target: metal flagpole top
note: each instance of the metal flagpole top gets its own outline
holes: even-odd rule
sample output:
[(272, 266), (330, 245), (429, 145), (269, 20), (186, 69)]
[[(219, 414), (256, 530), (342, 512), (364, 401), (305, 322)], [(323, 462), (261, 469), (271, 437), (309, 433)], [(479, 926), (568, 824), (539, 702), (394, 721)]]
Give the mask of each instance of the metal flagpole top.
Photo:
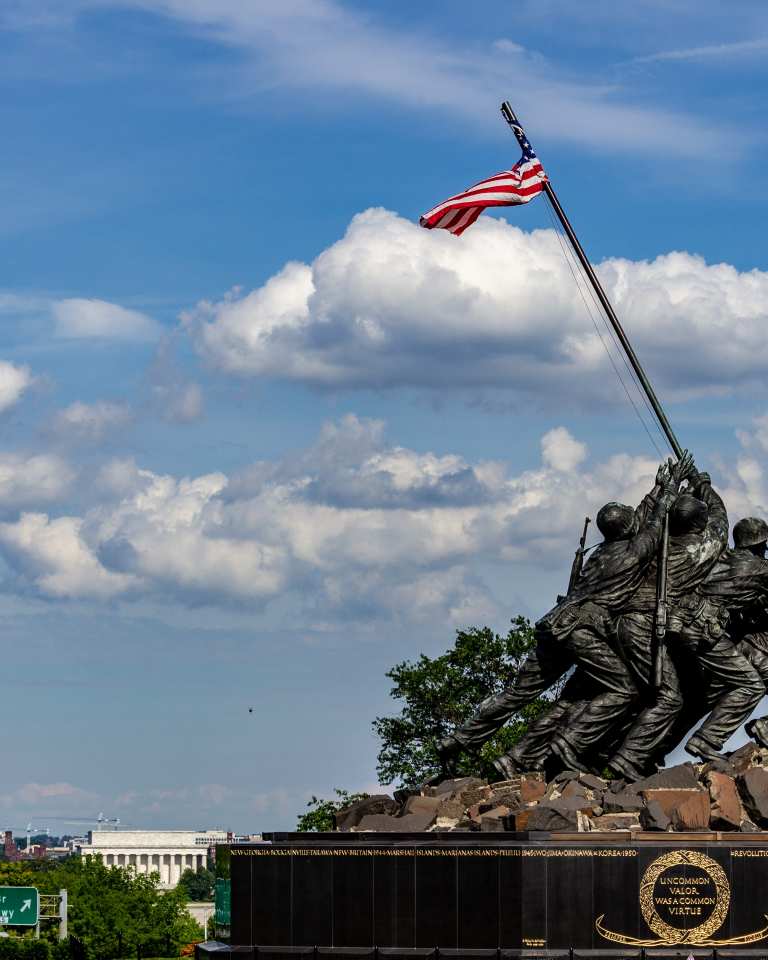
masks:
[[(544, 184), (544, 190), (606, 314), (645, 393), (656, 417), (673, 451), (678, 459), (682, 456), (683, 450), (668, 420), (665, 412), (608, 298), (559, 201), (548, 179)], [(509, 101), (504, 101), (501, 105), (501, 113), (513, 131), (522, 149), (530, 148), (525, 132)]]

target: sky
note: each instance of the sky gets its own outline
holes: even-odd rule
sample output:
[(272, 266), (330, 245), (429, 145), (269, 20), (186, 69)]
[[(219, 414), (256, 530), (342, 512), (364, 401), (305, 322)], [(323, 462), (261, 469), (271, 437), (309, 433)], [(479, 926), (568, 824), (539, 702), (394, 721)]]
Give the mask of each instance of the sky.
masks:
[(0, 815), (6, 828), (78, 832), (101, 812), (129, 827), (221, 827), (239, 832), (292, 828), (310, 796), (376, 787), (374, 717), (393, 711), (386, 671), (397, 662), (446, 650), (457, 628), (487, 625), (502, 633), (516, 614), (539, 617), (564, 587), (584, 517), (609, 499), (637, 501), (650, 486), (665, 445), (647, 414), (643, 423), (629, 402), (572, 274), (544, 200), (481, 218), (462, 238), (417, 227), (419, 214), (468, 185), (516, 162), (519, 150), (497, 110), (502, 99), (512, 101), (681, 438), (723, 493), (733, 520), (768, 507), (768, 256), (763, 236), (768, 208), (765, 107), (768, 84), (768, 10), (762, 2), (690, 0), (478, 2), (355, 3), (330, 0), (5, 0), (0, 9), (0, 604), (4, 741)]

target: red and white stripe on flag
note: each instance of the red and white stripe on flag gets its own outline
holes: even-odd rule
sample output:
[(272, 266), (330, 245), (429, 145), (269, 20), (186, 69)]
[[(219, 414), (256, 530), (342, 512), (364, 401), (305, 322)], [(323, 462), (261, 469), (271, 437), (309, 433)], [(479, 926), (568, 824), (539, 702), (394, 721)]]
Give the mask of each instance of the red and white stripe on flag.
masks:
[(461, 235), (479, 216), (487, 207), (516, 205), (529, 202), (543, 190), (547, 178), (539, 159), (535, 157), (529, 160), (522, 160), (511, 169), (499, 173), (474, 185), (464, 192), (454, 196), (436, 206), (420, 218), (420, 225), (428, 229), (440, 228), (446, 229), (455, 235)]

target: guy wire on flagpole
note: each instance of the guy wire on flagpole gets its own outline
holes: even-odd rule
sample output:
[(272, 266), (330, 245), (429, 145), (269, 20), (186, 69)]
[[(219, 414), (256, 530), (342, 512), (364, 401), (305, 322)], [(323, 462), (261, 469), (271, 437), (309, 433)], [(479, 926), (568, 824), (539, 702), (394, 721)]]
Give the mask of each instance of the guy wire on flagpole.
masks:
[[(661, 459), (665, 456), (657, 443), (651, 430), (627, 385), (611, 350), (601, 332), (587, 296), (583, 289), (577, 273), (578, 268), (564, 241), (552, 211), (548, 208), (548, 213), (564, 259), (597, 335), (604, 349), (619, 382), (647, 437)], [(614, 350), (618, 350), (630, 374), (633, 387), (637, 390), (649, 411), (653, 412), (638, 382), (611, 333), (611, 329), (603, 316), (603, 322)], [(654, 420), (654, 425), (661, 435), (664, 443), (664, 436), (658, 424)], [(599, 306), (592, 293), (590, 298), (599, 312)]]
[[(653, 426), (660, 436), (663, 443), (669, 446), (667, 439), (658, 421), (647, 397), (622, 348), (618, 338), (583, 271), (579, 269), (579, 264), (561, 226), (555, 216), (552, 206), (548, 204), (546, 209), (563, 256), (593, 325), (630, 402), (660, 457), (664, 456), (650, 433), (642, 412), (632, 397), (617, 366), (608, 343), (617, 352), (634, 388), (640, 397), (641, 404), (651, 416)], [(608, 336), (607, 342), (600, 332), (592, 308), (593, 306)]]
[[(580, 267), (550, 204), (546, 209), (565, 262), (577, 288), (586, 311), (610, 361), (618, 380), (650, 441), (660, 458), (664, 459), (664, 454), (657, 444), (651, 428), (646, 422), (641, 406), (645, 408), (650, 415), (652, 425), (659, 434), (663, 444), (669, 445), (646, 395), (626, 356), (616, 335), (599, 303), (593, 290)], [(635, 401), (614, 358), (615, 349), (641, 402), (640, 407)], [(600, 331), (596, 314), (605, 329), (607, 340)]]
[[(679, 460), (682, 455), (682, 448), (678, 441), (654, 390), (613, 308), (561, 205), (549, 180), (544, 182), (544, 191), (567, 236), (586, 275), (622, 346), (631, 366), (643, 389), (670, 445)], [(509, 102), (504, 100), (501, 107), (502, 114), (515, 135), (522, 148), (525, 140), (525, 134)]]

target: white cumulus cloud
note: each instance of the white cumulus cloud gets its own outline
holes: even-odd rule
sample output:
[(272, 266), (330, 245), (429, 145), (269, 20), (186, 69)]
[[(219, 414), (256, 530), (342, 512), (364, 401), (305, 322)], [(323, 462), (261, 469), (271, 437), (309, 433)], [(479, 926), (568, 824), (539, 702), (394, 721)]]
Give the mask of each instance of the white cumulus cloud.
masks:
[(350, 415), (324, 427), (314, 444), (297, 456), (256, 464), (230, 478), (220, 472), (186, 479), (156, 474), (126, 460), (110, 462), (97, 479), (102, 500), (79, 516), (52, 517), (39, 512), (23, 514), (17, 521), (0, 524), (0, 546), (19, 587), (49, 598), (111, 599), (150, 596), (187, 602), (260, 606), (275, 600), (289, 602), (303, 622), (314, 625), (352, 619), (369, 624), (382, 616), (416, 622), (442, 617), (453, 623), (492, 619), (498, 609), (492, 590), (481, 574), (481, 564), (525, 563), (540, 569), (558, 565), (569, 553), (582, 516), (611, 498), (637, 502), (652, 483), (656, 465), (652, 460), (619, 455), (589, 466), (586, 448), (561, 427), (542, 437), (542, 462), (538, 468), (517, 473), (501, 462), (470, 462), (458, 455), (416, 451), (387, 442), (383, 424)]
[(90, 404), (76, 401), (56, 413), (52, 422), (52, 429), (56, 436), (69, 442), (90, 443), (98, 443), (112, 432), (124, 428), (132, 421), (132, 413), (128, 404), (100, 401)]
[(0, 508), (9, 509), (16, 509), (54, 502), (63, 498), (69, 490), (75, 477), (75, 473), (68, 463), (56, 455), (44, 453), (27, 455), (14, 453), (1, 453), (0, 458)]
[(586, 459), (587, 453), (586, 445), (576, 440), (565, 427), (559, 427), (547, 432), (541, 440), (543, 463), (555, 470), (565, 472), (571, 472)]
[(723, 493), (732, 512), (732, 521), (744, 516), (757, 516), (768, 520), (768, 413), (754, 417), (748, 428), (736, 431), (742, 447), (737, 455), (722, 465), (721, 470), (726, 480)]
[[(201, 303), (184, 318), (201, 355), (221, 370), (238, 375), (279, 378), (325, 387), (363, 387), (492, 388), (536, 397), (537, 402), (571, 400), (581, 404), (624, 397), (552, 230), (524, 231), (500, 219), (484, 217), (460, 239), (441, 231), (428, 231), (383, 209), (371, 209), (355, 217), (343, 238), (321, 253), (312, 264), (290, 263), (258, 289), (214, 303)], [(735, 384), (761, 384), (768, 361), (768, 273), (757, 270), (740, 272), (728, 264), (710, 264), (690, 253), (674, 252), (649, 261), (606, 260), (597, 269), (640, 354), (669, 398), (733, 390)]]
[(29, 782), (20, 785), (8, 792), (0, 794), (0, 808), (8, 809), (37, 808), (42, 804), (51, 803), (64, 804), (68, 810), (81, 810), (84, 804), (89, 806), (98, 798), (91, 792), (67, 782), (42, 783), (34, 782)]
[(0, 413), (4, 412), (14, 406), (33, 382), (33, 377), (28, 367), (24, 366), (17, 366), (9, 362), (0, 360)]
[(55, 321), (55, 329), (57, 336), (68, 339), (108, 339), (128, 341), (155, 341), (160, 335), (160, 326), (155, 320), (143, 313), (100, 299), (70, 298), (52, 302), (51, 308)]
[(60, 599), (71, 598), (86, 598), (107, 599), (130, 590), (134, 583), (134, 578), (107, 570), (98, 561), (81, 536), (82, 522), (81, 518), (65, 516), (54, 519), (43, 513), (24, 513), (17, 521), (0, 524), (0, 545), (10, 563), (15, 566), (22, 580), (28, 580), (44, 596)]

